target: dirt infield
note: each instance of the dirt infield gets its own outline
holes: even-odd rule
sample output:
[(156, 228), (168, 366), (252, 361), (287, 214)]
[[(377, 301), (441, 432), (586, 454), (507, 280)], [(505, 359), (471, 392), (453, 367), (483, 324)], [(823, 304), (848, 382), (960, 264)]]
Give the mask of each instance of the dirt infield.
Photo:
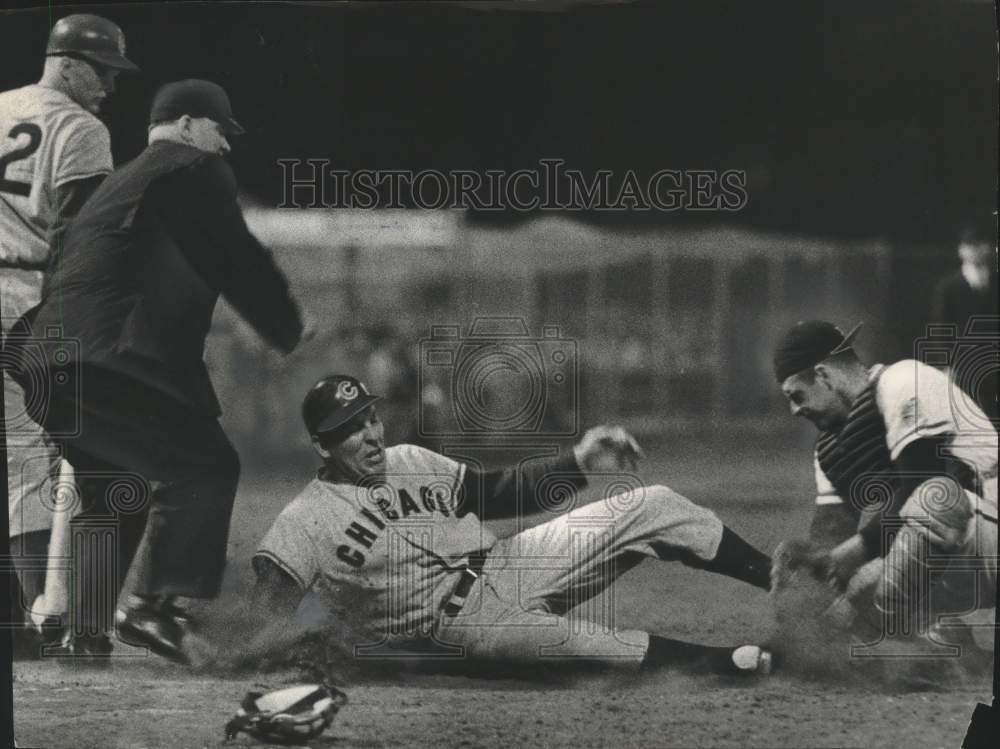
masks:
[[(493, 681), (452, 677), (411, 677), (395, 683), (370, 683), (350, 688), (350, 699), (327, 734), (309, 743), (311, 747), (478, 746), (590, 747), (609, 746), (676, 747), (955, 747), (961, 744), (974, 703), (988, 698), (988, 684), (944, 692), (888, 693), (812, 683), (778, 675), (752, 685), (720, 679), (664, 676), (642, 680), (583, 679), (566, 688), (511, 681)], [(17, 738), (21, 746), (83, 749), (141, 747), (172, 749), (226, 746), (262, 746), (246, 737), (224, 742), (223, 726), (246, 691), (255, 687), (257, 680), (224, 680), (190, 677), (178, 668), (149, 664), (117, 665), (107, 672), (75, 673), (47, 664), (16, 664), (15, 707)], [(275, 687), (282, 679), (271, 674), (265, 683)]]
[[(779, 670), (769, 678), (749, 681), (675, 674), (596, 676), (534, 681), (404, 673), (394, 678), (371, 677), (346, 684), (350, 699), (327, 734), (309, 743), (311, 747), (451, 746), (834, 747), (852, 746), (959, 747), (976, 701), (990, 701), (990, 678), (959, 681), (946, 677), (915, 692), (911, 687), (835, 682), (821, 676)], [(292, 672), (239, 675), (189, 671), (155, 658), (122, 656), (104, 671), (40, 661), (14, 663), (15, 734), (21, 746), (82, 748), (264, 746), (247, 738), (225, 741), (222, 728), (249, 689), (280, 686), (296, 677)], [(780, 539), (803, 534), (809, 519), (811, 486), (807, 451), (794, 464), (777, 451), (742, 446), (741, 451), (680, 453), (665, 446), (650, 446), (649, 454), (665, 456), (643, 469), (645, 481), (666, 483), (711, 507), (747, 538), (770, 552)], [(624, 576), (614, 590), (616, 620), (623, 625), (714, 644), (767, 639), (773, 628), (767, 595), (746, 585), (679, 565), (647, 562)], [(204, 615), (235, 608), (249, 585), (247, 559), (272, 517), (307, 478), (286, 476), (245, 485), (236, 504), (225, 593)], [(718, 470), (720, 456), (733, 472), (726, 476)]]

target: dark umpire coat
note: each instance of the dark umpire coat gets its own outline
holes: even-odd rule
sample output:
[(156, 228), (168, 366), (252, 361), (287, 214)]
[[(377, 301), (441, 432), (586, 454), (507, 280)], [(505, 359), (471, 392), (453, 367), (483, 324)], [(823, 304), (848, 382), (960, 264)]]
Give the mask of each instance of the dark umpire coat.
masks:
[[(267, 250), (250, 234), (237, 204), (235, 178), (223, 158), (174, 142), (155, 142), (134, 160), (107, 178), (68, 227), (62, 248), (53, 248), (54, 261), (39, 305), (22, 318), (21, 331), (29, 327), (32, 338), (13, 336), (7, 344), (20, 349), (19, 376), (28, 394), (29, 412), (66, 451), (85, 496), (80, 518), (102, 515), (115, 508), (110, 483), (124, 471), (157, 483), (148, 506), (148, 545), (134, 591), (150, 595), (215, 596), (222, 580), (229, 523), (239, 475), (239, 461), (218, 420), (220, 408), (202, 356), (218, 297), (223, 295), (271, 344), (286, 352), (294, 348), (303, 333), (300, 315), (286, 282)], [(117, 514), (119, 586), (142, 537), (146, 514), (134, 508)]]
[[(202, 356), (217, 299), (221, 294), (271, 343), (286, 353), (297, 345), (302, 329), (298, 308), (290, 296), (287, 284), (268, 252), (249, 232), (236, 201), (236, 182), (230, 167), (221, 157), (182, 144), (160, 141), (152, 143), (140, 156), (107, 178), (70, 226), (62, 248), (57, 248), (42, 301), (27, 317), (36, 339), (49, 329), (59, 329), (63, 338), (77, 341), (79, 362), (122, 374), (139, 381), (186, 405), (217, 415), (221, 411)], [(49, 355), (55, 348), (44, 346)]]

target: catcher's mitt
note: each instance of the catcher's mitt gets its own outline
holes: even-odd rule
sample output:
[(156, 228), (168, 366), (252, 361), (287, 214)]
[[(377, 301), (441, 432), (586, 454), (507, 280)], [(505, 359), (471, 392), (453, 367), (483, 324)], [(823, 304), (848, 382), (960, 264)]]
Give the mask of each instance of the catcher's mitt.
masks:
[(846, 629), (853, 625), (854, 611), (844, 595), (833, 574), (833, 567), (829, 552), (806, 540), (792, 540), (779, 543), (772, 557), (771, 590), (774, 611), (780, 625), (786, 622), (801, 624), (808, 619), (824, 626), (835, 626)]
[(281, 744), (301, 744), (320, 734), (331, 725), (334, 717), (347, 700), (346, 694), (329, 684), (311, 684), (294, 686), (265, 693), (249, 692), (244, 698), (238, 711), (225, 727), (226, 739), (234, 738), (241, 730), (259, 740)]
[(817, 548), (810, 542), (802, 539), (780, 542), (773, 555), (772, 562), (772, 588), (788, 587), (801, 580), (801, 575), (826, 584), (831, 577), (832, 567), (829, 552)]

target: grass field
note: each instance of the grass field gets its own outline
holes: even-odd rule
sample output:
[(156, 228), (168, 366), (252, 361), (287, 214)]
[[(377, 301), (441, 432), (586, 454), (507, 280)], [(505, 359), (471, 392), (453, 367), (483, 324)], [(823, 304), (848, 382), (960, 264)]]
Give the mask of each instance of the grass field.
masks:
[[(944, 679), (919, 691), (837, 682), (820, 675), (777, 671), (770, 678), (751, 681), (669, 674), (639, 677), (621, 674), (536, 681), (406, 673), (392, 678), (367, 677), (347, 685), (350, 701), (326, 735), (311, 742), (312, 747), (450, 746), (835, 747), (848, 746), (959, 747), (976, 701), (990, 701), (990, 681)], [(291, 677), (288, 673), (234, 675), (192, 672), (151, 657), (121, 657), (101, 672), (43, 661), (15, 663), (15, 731), (21, 746), (68, 747), (163, 747), (260, 746), (247, 738), (224, 742), (222, 728), (246, 691), (260, 684), (279, 686)], [(716, 511), (729, 525), (768, 552), (782, 539), (805, 534), (809, 521), (812, 486), (809, 445), (795, 441), (774, 445), (755, 437), (722, 445), (670, 439), (646, 446), (649, 457), (640, 474), (646, 483), (663, 483)], [(626, 574), (615, 588), (616, 618), (622, 625), (709, 643), (752, 642), (771, 635), (772, 621), (766, 594), (747, 585), (677, 565), (649, 561)], [(249, 555), (274, 516), (309, 476), (246, 470), (234, 517), (225, 593), (203, 614), (212, 619), (234, 608), (249, 588)]]

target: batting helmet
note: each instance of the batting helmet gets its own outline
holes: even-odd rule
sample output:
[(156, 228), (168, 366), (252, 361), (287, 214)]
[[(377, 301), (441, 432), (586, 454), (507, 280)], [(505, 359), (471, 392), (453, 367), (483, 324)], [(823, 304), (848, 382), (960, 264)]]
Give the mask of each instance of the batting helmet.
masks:
[(125, 39), (122, 30), (114, 23), (100, 16), (89, 14), (74, 14), (61, 19), (54, 25), (50, 33), (46, 52), (47, 56), (64, 56), (79, 57), (91, 62), (110, 68), (133, 71), (138, 71), (139, 67), (125, 57)]
[(316, 435), (334, 431), (378, 400), (379, 396), (370, 394), (364, 384), (352, 376), (339, 374), (334, 374), (323, 378), (312, 387), (304, 399), (302, 407), (303, 418), (310, 435)]

